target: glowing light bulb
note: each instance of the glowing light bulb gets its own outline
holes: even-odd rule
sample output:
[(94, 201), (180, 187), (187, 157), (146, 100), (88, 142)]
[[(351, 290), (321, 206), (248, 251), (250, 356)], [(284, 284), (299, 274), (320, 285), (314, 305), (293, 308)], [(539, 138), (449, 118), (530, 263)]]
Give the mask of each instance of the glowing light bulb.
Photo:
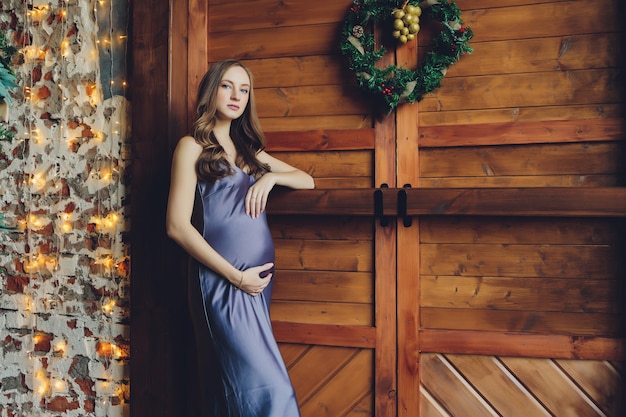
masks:
[(65, 389), (65, 383), (64, 381), (60, 379), (56, 379), (54, 382), (54, 388), (58, 391), (64, 391)]
[(121, 349), (116, 345), (112, 345), (113, 350), (113, 354), (116, 359), (118, 359), (122, 358), (123, 354), (123, 350)]
[(37, 188), (41, 188), (45, 185), (46, 181), (45, 176), (41, 173), (36, 173), (31, 177), (30, 182), (32, 186)]
[(112, 269), (115, 263), (112, 257), (108, 257), (104, 259), (103, 258), (102, 264), (108, 269)]
[(55, 344), (55, 351), (56, 351), (62, 354), (65, 352), (66, 342), (62, 341), (60, 341)]
[(41, 219), (35, 215), (33, 214), (32, 213), (29, 217), (29, 222), (32, 226), (37, 228), (40, 227), (41, 227), (42, 223)]
[(37, 393), (42, 396), (46, 394), (48, 391), (49, 387), (49, 383), (44, 377), (39, 383), (39, 385), (37, 389)]
[(110, 170), (106, 169), (101, 172), (101, 176), (102, 180), (107, 182), (111, 181), (112, 177), (112, 174)]
[(116, 301), (111, 299), (105, 304), (104, 304), (102, 308), (105, 313), (109, 315), (112, 314), (113, 308), (115, 307), (116, 303)]

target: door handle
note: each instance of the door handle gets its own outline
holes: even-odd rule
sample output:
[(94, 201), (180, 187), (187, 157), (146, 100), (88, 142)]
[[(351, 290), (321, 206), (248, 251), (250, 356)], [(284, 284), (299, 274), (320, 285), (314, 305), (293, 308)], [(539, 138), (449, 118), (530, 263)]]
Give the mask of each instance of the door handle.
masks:
[(388, 184), (382, 183), (380, 189), (375, 190), (374, 195), (374, 216), (379, 219), (381, 227), (386, 227), (389, 223), (388, 217), (384, 215), (384, 211), (383, 194), (382, 188), (388, 188)]
[(406, 227), (410, 227), (412, 224), (412, 217), (408, 215), (408, 195), (405, 189), (411, 188), (411, 184), (405, 184), (403, 188), (398, 191), (398, 198), (397, 202), (398, 206), (397, 208), (398, 216), (403, 219), (403, 225)]

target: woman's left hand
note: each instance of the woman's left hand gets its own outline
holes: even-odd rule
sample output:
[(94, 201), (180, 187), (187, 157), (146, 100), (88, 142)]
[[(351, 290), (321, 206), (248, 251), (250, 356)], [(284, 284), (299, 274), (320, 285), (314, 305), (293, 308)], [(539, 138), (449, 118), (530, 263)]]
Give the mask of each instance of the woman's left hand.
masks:
[(276, 182), (274, 176), (270, 171), (261, 177), (249, 188), (245, 198), (245, 206), (246, 214), (250, 215), (253, 218), (257, 218), (265, 210), (270, 191), (272, 190)]

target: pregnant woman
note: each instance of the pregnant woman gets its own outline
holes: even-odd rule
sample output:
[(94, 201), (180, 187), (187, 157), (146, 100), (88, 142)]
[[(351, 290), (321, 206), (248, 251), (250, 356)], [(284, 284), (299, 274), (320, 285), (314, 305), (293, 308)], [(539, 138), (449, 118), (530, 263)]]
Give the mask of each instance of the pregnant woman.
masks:
[[(232, 417), (296, 417), (300, 415), (294, 391), (272, 332), (269, 309), (274, 268), (274, 247), (265, 216), (265, 207), (271, 190), (277, 185), (298, 189), (312, 189), (315, 183), (310, 175), (269, 155), (264, 149), (265, 142), (256, 111), (251, 74), (239, 61), (227, 60), (212, 65), (200, 83), (197, 99), (197, 115), (191, 135), (181, 138), (174, 152), (166, 220), (167, 232), (194, 260), (189, 288), (202, 371), (211, 373), (203, 378), (215, 380), (203, 392), (207, 416)], [(213, 368), (202, 369), (202, 363), (209, 361), (215, 364)]]

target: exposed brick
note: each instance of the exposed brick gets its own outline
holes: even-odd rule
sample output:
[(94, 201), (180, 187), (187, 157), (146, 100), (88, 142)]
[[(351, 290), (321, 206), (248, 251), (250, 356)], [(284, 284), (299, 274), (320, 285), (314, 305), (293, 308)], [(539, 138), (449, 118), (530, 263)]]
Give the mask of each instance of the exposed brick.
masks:
[(57, 396), (47, 400), (46, 403), (46, 409), (50, 411), (62, 412), (66, 412), (72, 410), (77, 410), (80, 406), (78, 400), (74, 399), (70, 399), (66, 397)]
[(84, 402), (83, 406), (83, 410), (87, 413), (91, 413), (95, 412), (95, 401), (92, 399), (86, 399)]
[(94, 390), (95, 385), (94, 381), (90, 379), (86, 378), (78, 378), (74, 380), (76, 384), (80, 387), (82, 392), (86, 395), (90, 397), (92, 397), (96, 395), (95, 388)]
[(24, 276), (20, 275), (17, 276), (13, 275), (7, 276), (5, 289), (9, 292), (14, 293), (24, 293), (24, 288), (29, 284), (30, 280), (28, 276)]
[(42, 71), (41, 66), (37, 65), (31, 71), (31, 75), (32, 81), (34, 84), (38, 83), (41, 79), (42, 75)]
[(37, 95), (37, 98), (41, 100), (44, 99), (49, 98), (51, 95), (50, 89), (46, 86), (44, 85), (39, 88), (36, 95)]
[(51, 342), (53, 339), (53, 335), (44, 333), (37, 333), (34, 337), (35, 342), (34, 349), (35, 352), (50, 352), (51, 348)]

